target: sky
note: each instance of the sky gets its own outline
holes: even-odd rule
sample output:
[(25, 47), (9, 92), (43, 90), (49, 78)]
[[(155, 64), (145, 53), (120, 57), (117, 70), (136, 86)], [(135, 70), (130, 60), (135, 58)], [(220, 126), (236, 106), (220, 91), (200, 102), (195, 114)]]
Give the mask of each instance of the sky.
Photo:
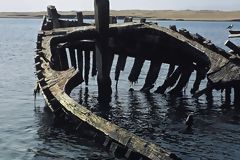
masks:
[[(112, 10), (136, 9), (147, 10), (188, 10), (186, 9), (195, 10), (223, 10), (227, 11), (236, 10), (240, 10), (240, 0), (110, 0), (110, 6)], [(93, 10), (94, 0), (0, 0), (0, 12), (13, 12), (36, 11), (45, 11), (48, 4), (49, 5), (55, 5), (58, 10), (67, 11), (75, 10), (76, 11), (82, 11)]]

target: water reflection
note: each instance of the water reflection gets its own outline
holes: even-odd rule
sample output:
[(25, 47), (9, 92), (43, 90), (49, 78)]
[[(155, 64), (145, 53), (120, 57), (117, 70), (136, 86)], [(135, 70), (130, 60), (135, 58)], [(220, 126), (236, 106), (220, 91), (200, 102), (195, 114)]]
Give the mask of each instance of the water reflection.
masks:
[[(176, 97), (169, 94), (164, 95), (152, 93), (143, 93), (135, 89), (135, 91), (129, 91), (125, 88), (119, 87), (118, 91), (112, 93), (113, 95), (110, 112), (105, 112), (105, 117), (121, 127), (127, 129), (135, 134), (164, 148), (173, 152), (184, 159), (197, 159), (200, 157), (203, 159), (219, 159), (220, 157), (224, 157), (228, 159), (235, 159), (239, 154), (232, 155), (226, 154), (227, 152), (222, 153), (223, 147), (229, 147), (228, 151), (239, 151), (240, 144), (235, 140), (240, 140), (240, 136), (236, 133), (240, 132), (239, 126), (240, 120), (239, 112), (232, 108), (224, 109), (220, 107), (219, 103), (208, 103), (202, 98), (197, 99), (191, 98), (191, 95), (186, 94)], [(189, 114), (193, 114), (193, 124), (191, 130), (186, 130), (187, 127), (185, 121)], [(88, 98), (88, 102), (83, 102), (91, 106), (96, 105), (97, 99), (90, 94)], [(82, 101), (84, 98), (84, 92), (80, 92), (82, 95)], [(220, 95), (214, 95), (218, 98)], [(222, 142), (221, 146), (217, 145)]]
[(34, 154), (33, 159), (35, 160), (48, 159), (62, 159), (66, 160), (81, 159), (113, 159), (109, 154), (104, 151), (101, 147), (97, 145), (92, 141), (84, 138), (80, 136), (80, 135), (72, 125), (67, 122), (61, 121), (57, 121), (54, 119), (54, 115), (50, 112), (48, 108), (44, 107), (35, 107), (35, 115), (38, 128), (37, 133), (37, 137), (36, 139), (40, 142), (33, 149), (29, 149), (29, 152), (32, 152)]

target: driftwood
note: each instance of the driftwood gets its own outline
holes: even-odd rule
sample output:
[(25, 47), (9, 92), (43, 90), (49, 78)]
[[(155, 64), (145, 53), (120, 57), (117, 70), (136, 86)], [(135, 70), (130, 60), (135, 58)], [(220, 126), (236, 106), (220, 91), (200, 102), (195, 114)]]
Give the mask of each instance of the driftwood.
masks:
[[(129, 77), (130, 82), (136, 82), (144, 64), (144, 61), (149, 60), (151, 63), (142, 91), (150, 91), (156, 81), (162, 63), (170, 64), (169, 73), (165, 82), (156, 92), (164, 93), (167, 88), (175, 85), (171, 92), (176, 93), (181, 92), (186, 85), (192, 72), (196, 69), (197, 75), (192, 92), (197, 97), (214, 89), (227, 88), (228, 96), (230, 93), (229, 87), (235, 88), (235, 103), (239, 102), (239, 94), (240, 66), (239, 59), (237, 55), (230, 54), (219, 48), (198, 34), (193, 35), (184, 29), (177, 30), (176, 26), (171, 26), (170, 29), (163, 27), (141, 20), (140, 23), (133, 23), (131, 18), (124, 18), (127, 23), (119, 24), (109, 24), (116, 23), (116, 18), (109, 18), (109, 4), (108, 0), (95, 1), (95, 20), (96, 26), (83, 23), (82, 14), (78, 12), (76, 21), (71, 22), (59, 19), (60, 16), (53, 6), (48, 7), (48, 17), (43, 19), (41, 30), (38, 35), (35, 61), (36, 71), (39, 86), (50, 109), (54, 112), (56, 116), (68, 116), (76, 118), (79, 124), (85, 124), (94, 130), (94, 138), (107, 148), (111, 148), (117, 157), (124, 157), (130, 159), (134, 157), (138, 159), (178, 159), (178, 157), (160, 147), (146, 141), (137, 136), (98, 116), (76, 102), (69, 96), (72, 90), (78, 85), (84, 82), (88, 84), (90, 68), (90, 61), (92, 58), (92, 77), (97, 75), (98, 89), (98, 100), (100, 105), (106, 108), (111, 99), (111, 79), (109, 75), (111, 70), (114, 54), (119, 55), (115, 73), (115, 81), (119, 80), (120, 72), (123, 71), (126, 63), (127, 57), (132, 57), (136, 59)], [(201, 81), (206, 75), (210, 85), (203, 91), (197, 92)], [(231, 48), (238, 53), (238, 47), (230, 43)], [(67, 49), (70, 55), (70, 60), (72, 67), (68, 64)], [(83, 58), (86, 64), (83, 67)]]

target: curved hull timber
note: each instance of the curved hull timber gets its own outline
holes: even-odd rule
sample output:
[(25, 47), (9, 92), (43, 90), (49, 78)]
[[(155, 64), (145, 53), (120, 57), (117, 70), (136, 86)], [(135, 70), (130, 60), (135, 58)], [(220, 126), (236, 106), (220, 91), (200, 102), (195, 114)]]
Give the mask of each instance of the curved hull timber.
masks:
[[(89, 67), (90, 63), (87, 63), (83, 66), (83, 56), (82, 52), (85, 51), (85, 61), (89, 62), (92, 55), (92, 76), (97, 75), (99, 97), (98, 99), (102, 105), (107, 105), (111, 100), (111, 80), (109, 75), (112, 65), (112, 61), (115, 54), (120, 55), (116, 67), (116, 75), (115, 80), (118, 81), (120, 71), (124, 69), (127, 57), (134, 57), (135, 61), (129, 79), (133, 84), (137, 80), (145, 60), (151, 61), (149, 72), (144, 85), (143, 90), (149, 91), (154, 83), (159, 71), (162, 63), (167, 63), (173, 66), (178, 66), (178, 69), (169, 69), (169, 76), (166, 80), (166, 87), (169, 87), (173, 82), (177, 84), (173, 91), (180, 92), (186, 84), (193, 70), (200, 74), (200, 78), (196, 78), (195, 96), (199, 96), (207, 91), (214, 89), (230, 87), (238, 88), (240, 78), (239, 74), (240, 68), (239, 57), (235, 54), (230, 54), (219, 48), (203, 37), (197, 34), (193, 35), (186, 30), (182, 29), (178, 31), (172, 25), (169, 29), (150, 23), (145, 23), (144, 19), (140, 24), (131, 22), (120, 24), (112, 24), (107, 28), (101, 29), (101, 19), (104, 23), (104, 19), (98, 18), (99, 5), (95, 1), (96, 26), (83, 23), (80, 12), (78, 15), (78, 21), (67, 21), (59, 19), (60, 15), (56, 11), (55, 7), (51, 6), (48, 9), (48, 18), (44, 17), (42, 27), (38, 35), (35, 61), (36, 73), (38, 84), (49, 107), (56, 116), (68, 116), (78, 120), (79, 126), (83, 125), (88, 125), (95, 133), (93, 137), (106, 147), (111, 149), (115, 155), (129, 159), (132, 157), (138, 157), (138, 159), (179, 159), (176, 155), (157, 146), (98, 116), (75, 101), (69, 96), (72, 90), (83, 82), (88, 83)], [(207, 74), (210, 86), (203, 91), (197, 92), (199, 84)], [(69, 51), (72, 68), (68, 63), (67, 50)], [(174, 82), (174, 79), (181, 77), (178, 82)], [(83, 70), (85, 73), (83, 78)]]
[(78, 84), (70, 84), (75, 78), (80, 79), (78, 72), (73, 68), (69, 69), (65, 71), (56, 71), (52, 69), (49, 64), (51, 60), (50, 61), (51, 53), (50, 44), (52, 37), (51, 31), (49, 32), (43, 32), (38, 35), (39, 39), (41, 43), (41, 47), (37, 49), (37, 54), (35, 59), (37, 72), (38, 82), (43, 94), (46, 101), (51, 110), (57, 115), (64, 113), (71, 116), (78, 118), (82, 123), (85, 123), (93, 127), (97, 130), (95, 137), (97, 139), (103, 139), (101, 143), (106, 145), (110, 145), (115, 147), (113, 152), (127, 152), (122, 155), (123, 157), (129, 151), (127, 159), (131, 156), (135, 156), (142, 157), (146, 159), (173, 159), (174, 155), (162, 149), (155, 145), (150, 143), (131, 133), (126, 130), (121, 128), (114, 124), (96, 115), (79, 104), (70, 97), (65, 91), (67, 86), (76, 85)]

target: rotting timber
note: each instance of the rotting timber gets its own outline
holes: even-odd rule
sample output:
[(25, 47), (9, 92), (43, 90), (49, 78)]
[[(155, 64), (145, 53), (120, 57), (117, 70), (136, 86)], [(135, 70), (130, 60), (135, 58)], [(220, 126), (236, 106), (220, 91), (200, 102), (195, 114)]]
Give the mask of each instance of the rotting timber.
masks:
[[(239, 73), (240, 66), (239, 57), (239, 53), (235, 49), (234, 53), (228, 53), (214, 45), (203, 37), (197, 34), (193, 35), (186, 30), (182, 29), (178, 31), (175, 26), (171, 26), (170, 29), (158, 26), (156, 24), (148, 23), (143, 20), (138, 23), (133, 23), (131, 18), (126, 18), (124, 24), (109, 24), (109, 21), (116, 23), (116, 17), (109, 18), (109, 4), (108, 0), (99, 0), (95, 2), (95, 21), (96, 25), (84, 24), (81, 12), (77, 12), (77, 21), (62, 20), (53, 5), (48, 7), (48, 17), (44, 17), (41, 29), (38, 35), (36, 56), (35, 59), (36, 73), (38, 80), (38, 86), (41, 90), (48, 106), (58, 118), (71, 117), (76, 120), (79, 124), (78, 128), (87, 125), (94, 133), (92, 137), (114, 153), (116, 157), (130, 159), (179, 159), (175, 155), (155, 145), (144, 140), (139, 137), (96, 115), (89, 110), (79, 104), (70, 97), (71, 91), (78, 85), (85, 81), (87, 85), (91, 67), (91, 76), (97, 76), (98, 88), (98, 101), (102, 109), (107, 108), (110, 101), (112, 92), (111, 85), (110, 71), (112, 67), (114, 55), (118, 55), (118, 61), (116, 65), (115, 80), (118, 81), (121, 72), (124, 68), (128, 57), (134, 57), (135, 61), (129, 76), (129, 81), (133, 83), (137, 81), (145, 60), (151, 61), (151, 64), (142, 91), (148, 92), (152, 89), (161, 68), (162, 63), (170, 64), (168, 76), (163, 85), (157, 89), (156, 93), (164, 93), (168, 87), (176, 86), (169, 92), (174, 93), (180, 93), (187, 83), (192, 72), (196, 69), (197, 75), (192, 92), (195, 96), (199, 96), (204, 93), (210, 95), (213, 89), (225, 89), (229, 93), (229, 88), (233, 87), (235, 92), (235, 102), (239, 104), (239, 82), (240, 78)], [(207, 76), (209, 82), (207, 88), (202, 91), (198, 91), (201, 81)]]

